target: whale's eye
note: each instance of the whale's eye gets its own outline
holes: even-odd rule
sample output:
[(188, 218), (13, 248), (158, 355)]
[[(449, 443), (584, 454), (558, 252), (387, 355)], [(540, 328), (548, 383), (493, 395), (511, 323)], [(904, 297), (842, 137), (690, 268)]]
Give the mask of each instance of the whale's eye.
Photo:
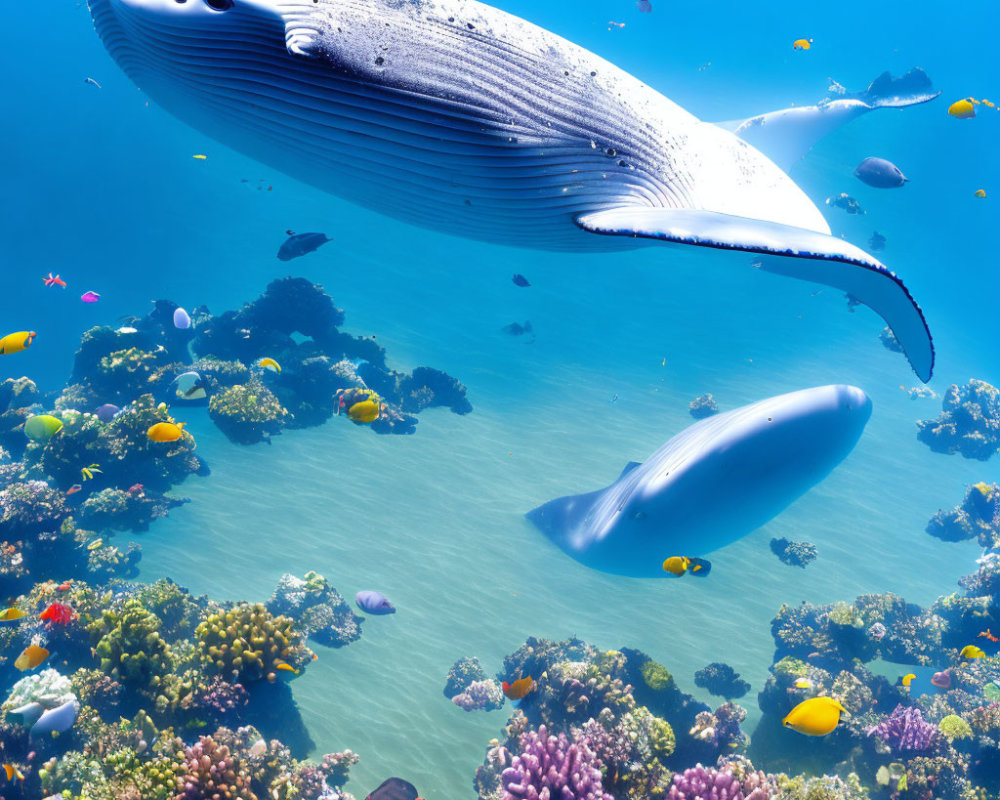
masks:
[(206, 4), (210, 7), (218, 11), (225, 11), (230, 9), (234, 6), (233, 0), (205, 0)]

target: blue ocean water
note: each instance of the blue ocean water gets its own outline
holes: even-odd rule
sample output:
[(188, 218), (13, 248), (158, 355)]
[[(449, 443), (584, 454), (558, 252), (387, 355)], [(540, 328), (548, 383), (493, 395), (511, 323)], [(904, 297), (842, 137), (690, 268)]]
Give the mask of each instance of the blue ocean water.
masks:
[[(710, 661), (727, 661), (760, 690), (772, 658), (769, 621), (783, 602), (849, 600), (861, 592), (894, 591), (923, 604), (951, 590), (979, 552), (972, 544), (944, 544), (922, 532), (934, 511), (957, 504), (969, 482), (997, 479), (995, 465), (935, 454), (916, 440), (914, 420), (938, 414), (939, 400), (911, 400), (901, 388), (917, 384), (904, 359), (878, 344), (882, 322), (864, 307), (851, 314), (839, 293), (752, 271), (745, 256), (653, 248), (617, 255), (563, 255), (481, 244), (414, 228), (329, 197), (231, 151), (170, 117), (130, 84), (103, 50), (84, 4), (25, 4), (0, 32), (7, 82), (0, 254), (5, 268), (0, 314), (5, 330), (38, 330), (36, 345), (21, 358), (0, 359), (0, 379), (27, 374), (51, 391), (61, 387), (84, 329), (148, 310), (157, 297), (221, 311), (256, 297), (272, 278), (291, 272), (321, 283), (347, 313), (346, 331), (377, 336), (394, 368), (434, 365), (467, 385), (473, 414), (426, 411), (413, 437), (380, 437), (344, 423), (285, 433), (270, 448), (233, 446), (198, 412), (188, 424), (213, 472), (179, 488), (192, 501), (143, 535), (142, 578), (167, 577), (217, 598), (266, 599), (281, 573), (317, 569), (348, 596), (365, 587), (383, 590), (400, 610), (395, 616), (366, 620), (362, 640), (338, 651), (317, 648), (320, 658), (292, 687), (318, 753), (350, 747), (363, 756), (348, 786), (360, 795), (390, 774), (407, 775), (428, 798), (473, 797), (470, 778), (506, 713), (465, 714), (440, 694), (449, 664), (463, 655), (477, 655), (490, 672), (529, 635), (585, 638), (603, 647), (638, 647), (669, 666), (682, 689), (708, 701), (692, 674)], [(829, 77), (858, 90), (882, 71), (924, 67), (944, 96), (927, 106), (871, 114), (825, 140), (791, 172), (841, 235), (862, 246), (875, 228), (888, 238), (885, 263), (900, 272), (928, 315), (938, 352), (935, 392), (973, 377), (998, 382), (995, 248), (999, 113), (962, 123), (944, 113), (953, 100), (996, 92), (999, 69), (988, 47), (970, 44), (968, 30), (995, 31), (1000, 11), (986, 1), (945, 8), (923, 4), (671, 3), (655, 0), (653, 14), (640, 14), (631, 1), (534, 4), (512, 0), (499, 5), (583, 45), (625, 68), (704, 119), (725, 120), (822, 98)], [(712, 556), (715, 572), (709, 581), (645, 581), (600, 575), (566, 558), (533, 530), (521, 515), (546, 499), (606, 486), (628, 460), (640, 460), (690, 422), (686, 404), (708, 390), (725, 410), (780, 392), (831, 382), (859, 384), (873, 398), (874, 414), (858, 447), (830, 477), (766, 527)], [(870, 190), (850, 174), (870, 154), (892, 159), (912, 181), (900, 191)], [(335, 242), (287, 266), (273, 257), (286, 229), (326, 231)], [(805, 571), (782, 566), (767, 548), (773, 535), (815, 542), (821, 557)], [(857, 197), (869, 213), (854, 218), (821, 202), (843, 190)], [(500, 334), (503, 324), (532, 320), (534, 344)], [(43, 289), (40, 278), (52, 270), (72, 282), (68, 291)], [(813, 36), (811, 51), (793, 52), (791, 41)], [(529, 291), (512, 286), (513, 271), (531, 278)], [(100, 304), (80, 304), (84, 290), (101, 292)]]

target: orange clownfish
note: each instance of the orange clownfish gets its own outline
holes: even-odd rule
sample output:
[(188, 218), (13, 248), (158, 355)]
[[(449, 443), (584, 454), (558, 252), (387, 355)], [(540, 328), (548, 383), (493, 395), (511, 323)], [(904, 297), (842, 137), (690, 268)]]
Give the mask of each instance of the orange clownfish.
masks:
[(502, 689), (506, 697), (512, 700), (519, 700), (523, 698), (535, 688), (535, 680), (529, 676), (515, 681), (512, 683), (502, 682)]

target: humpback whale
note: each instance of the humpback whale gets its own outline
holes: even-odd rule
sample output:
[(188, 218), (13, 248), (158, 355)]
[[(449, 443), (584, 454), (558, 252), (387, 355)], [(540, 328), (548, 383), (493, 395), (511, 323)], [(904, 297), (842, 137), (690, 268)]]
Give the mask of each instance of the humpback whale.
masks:
[(764, 259), (763, 269), (836, 287), (880, 314), (895, 334), (916, 374), (925, 382), (932, 374), (935, 351), (922, 313), (898, 277), (868, 253), (836, 237), (807, 195), (770, 159), (735, 134), (699, 119), (644, 83), (596, 55), (522, 19), (473, 0), (89, 0), (95, 28), (111, 56), (136, 85), (177, 118), (233, 148), (320, 189), (401, 220), (462, 236), (523, 247), (571, 251), (618, 250), (661, 242), (782, 256)]
[(527, 513), (527, 518), (562, 550), (585, 565), (601, 571), (633, 577), (669, 577), (660, 566), (666, 558), (676, 555), (703, 555), (739, 539), (766, 523), (826, 476), (854, 448), (870, 416), (873, 404), (861, 388), (845, 385), (827, 385), (777, 396), (698, 421), (665, 443), (643, 463), (629, 462), (617, 480), (605, 489), (552, 500)]

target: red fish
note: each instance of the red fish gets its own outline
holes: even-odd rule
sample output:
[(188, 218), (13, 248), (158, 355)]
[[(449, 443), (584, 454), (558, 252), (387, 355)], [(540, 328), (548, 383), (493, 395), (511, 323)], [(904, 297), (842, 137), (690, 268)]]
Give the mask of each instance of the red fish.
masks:
[(985, 631), (978, 634), (979, 637), (986, 638), (988, 641), (996, 643), (996, 642), (1000, 642), (1000, 638), (992, 634), (988, 627)]
[(70, 606), (60, 603), (53, 603), (41, 613), (39, 619), (45, 621), (50, 621), (55, 624), (60, 625), (66, 625), (74, 618), (75, 614), (74, 610)]
[(72, 580), (68, 580), (56, 587), (58, 591), (67, 591), (70, 589), (71, 581)]
[(50, 271), (47, 278), (42, 278), (46, 287), (57, 286), (64, 288), (67, 286), (66, 282), (60, 278), (58, 274), (54, 276)]
[(142, 495), (144, 492), (144, 484), (138, 483), (133, 485), (127, 489), (127, 493), (134, 496), (138, 495)]
[(503, 682), (502, 689), (506, 697), (512, 700), (519, 700), (523, 698), (535, 688), (535, 682), (530, 676), (513, 681), (513, 683)]
[(77, 492), (81, 491), (82, 487), (80, 484), (75, 484), (66, 490), (66, 495), (69, 496)]

